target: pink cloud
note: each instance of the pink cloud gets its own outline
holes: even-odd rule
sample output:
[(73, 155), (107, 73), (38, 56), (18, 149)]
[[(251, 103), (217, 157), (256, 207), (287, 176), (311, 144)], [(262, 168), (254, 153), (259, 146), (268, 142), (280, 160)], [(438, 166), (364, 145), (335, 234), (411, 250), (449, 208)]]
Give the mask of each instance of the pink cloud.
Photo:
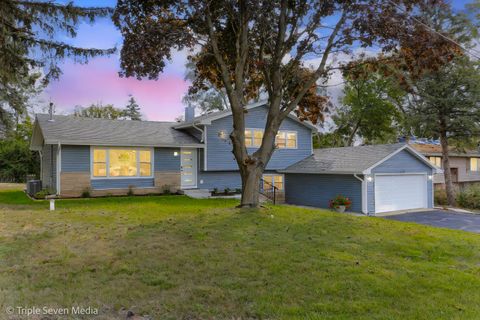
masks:
[(172, 120), (183, 112), (184, 107), (181, 101), (188, 88), (188, 83), (183, 78), (180, 72), (169, 72), (161, 75), (158, 80), (137, 80), (133, 78), (122, 78), (118, 76), (118, 69), (116, 57), (106, 58), (95, 58), (85, 65), (76, 64), (69, 62), (65, 63), (62, 69), (64, 73), (59, 80), (51, 83), (45, 92), (62, 112), (71, 112), (76, 105), (87, 106), (93, 103), (101, 102), (105, 104), (110, 103), (122, 108), (126, 105), (129, 93), (133, 95), (141, 107), (143, 113), (148, 120)]

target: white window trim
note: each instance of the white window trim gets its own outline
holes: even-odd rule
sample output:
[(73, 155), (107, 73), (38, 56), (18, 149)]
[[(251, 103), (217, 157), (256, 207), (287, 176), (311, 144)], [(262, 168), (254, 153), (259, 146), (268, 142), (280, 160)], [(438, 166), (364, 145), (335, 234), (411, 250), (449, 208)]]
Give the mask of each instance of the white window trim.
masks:
[[(142, 147), (118, 147), (94, 146), (90, 146), (90, 175), (92, 180), (103, 180), (107, 179), (111, 180), (122, 179), (149, 179), (154, 178), (154, 148)], [(112, 149), (118, 149), (123, 150), (125, 149), (136, 150), (136, 154), (137, 174), (136, 176), (131, 176), (111, 177), (109, 171), (109, 154), (108, 150)], [(102, 149), (106, 150), (106, 176), (101, 177), (97, 176), (94, 176), (93, 168), (94, 158), (94, 149)], [(139, 151), (145, 151), (150, 149), (151, 155), (151, 176), (140, 176), (140, 164)]]
[[(295, 135), (295, 147), (288, 147), (287, 145), (284, 147), (279, 147), (277, 146), (276, 137), (275, 138), (275, 145), (276, 149), (288, 149), (293, 150), (298, 149), (298, 131), (290, 130), (278, 130), (277, 135), (281, 133), (285, 133), (286, 145), (287, 143), (287, 134), (290, 133), (294, 133)], [(264, 133), (264, 129), (258, 128), (245, 128), (245, 131), (250, 131), (252, 132), (252, 136), (251, 140), (252, 142), (252, 146), (246, 146), (246, 148), (251, 149), (257, 149), (261, 146), (257, 146), (253, 145), (255, 139), (254, 138), (254, 132), (257, 131), (261, 131), (262, 133), (262, 141), (263, 139)], [(312, 146), (312, 151), (313, 149), (313, 144)]]
[(267, 176), (271, 176), (272, 178), (273, 185), (275, 185), (274, 182), (273, 177), (277, 176), (281, 176), (282, 177), (282, 181), (283, 189), (279, 189), (277, 188), (278, 191), (284, 191), (285, 189), (285, 178), (284, 174), (276, 173), (267, 173), (262, 175), (262, 180), (264, 180), (264, 177)]

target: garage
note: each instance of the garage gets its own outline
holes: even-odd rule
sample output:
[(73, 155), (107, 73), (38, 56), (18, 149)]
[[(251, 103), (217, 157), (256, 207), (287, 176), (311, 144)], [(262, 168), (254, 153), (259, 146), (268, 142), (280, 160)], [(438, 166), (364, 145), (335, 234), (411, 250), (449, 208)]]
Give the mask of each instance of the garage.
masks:
[(384, 175), (375, 175), (375, 203), (376, 213), (390, 212), (393, 211), (415, 209), (424, 208), (428, 207), (427, 186), (427, 175), (421, 174), (403, 174), (393, 175), (388, 174)]
[(396, 144), (374, 145), (337, 148), (316, 149), (311, 156), (281, 171), (285, 177), (285, 201), (290, 204), (325, 208), (329, 208), (330, 200), (339, 195), (347, 197), (351, 200), (350, 211), (373, 215), (402, 210), (433, 208), (433, 174), (443, 172), (408, 144), (400, 143)]

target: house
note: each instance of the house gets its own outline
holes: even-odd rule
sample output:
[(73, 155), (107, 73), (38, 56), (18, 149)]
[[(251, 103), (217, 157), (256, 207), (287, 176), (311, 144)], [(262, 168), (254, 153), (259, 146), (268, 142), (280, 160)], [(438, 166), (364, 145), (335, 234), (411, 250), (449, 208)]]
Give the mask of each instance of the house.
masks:
[[(449, 151), (450, 168), (452, 176), (452, 182), (457, 185), (460, 186), (471, 183), (480, 182), (480, 151), (476, 150), (469, 150), (465, 152), (459, 152), (453, 149)], [(443, 167), (442, 160), (442, 150), (438, 141), (418, 140), (414, 140), (410, 142), (412, 147), (429, 159), (431, 163), (441, 168)], [(443, 174), (434, 174), (434, 183), (436, 187), (444, 187), (445, 180)]]
[(315, 150), (313, 155), (280, 171), (285, 175), (285, 197), (286, 203), (326, 208), (329, 204), (329, 200), (340, 194), (349, 197), (352, 201), (352, 211), (368, 214), (374, 214), (392, 211), (425, 208), (433, 208), (433, 174), (441, 171), (412, 147), (404, 143), (397, 144), (320, 149)]
[[(39, 151), (41, 160), (41, 178), (43, 186), (62, 197), (77, 197), (88, 191), (93, 196), (125, 194), (131, 190), (136, 194), (158, 193), (166, 189), (173, 191), (180, 189), (233, 189), (241, 188), (241, 180), (228, 135), (232, 127), (232, 116), (230, 111), (223, 111), (195, 117), (193, 109), (187, 107), (184, 122), (164, 122), (96, 119), (75, 117), (71, 116), (38, 114), (35, 121), (30, 149)], [(307, 122), (301, 122), (294, 115), (290, 115), (281, 125), (277, 139), (277, 147), (266, 169), (263, 179), (266, 183), (275, 185), (281, 193), (284, 189), (284, 176), (277, 172), (313, 154), (312, 135), (316, 131), (316, 127)], [(267, 114), (267, 110), (264, 102), (248, 105), (246, 116), (246, 143), (250, 152), (254, 151), (261, 143)]]
[[(236, 189), (241, 188), (241, 180), (229, 137), (232, 126), (232, 113), (226, 110), (195, 117), (193, 109), (186, 107), (185, 122), (168, 122), (94, 119), (59, 115), (37, 114), (35, 121), (30, 149), (39, 151), (41, 160), (41, 178), (43, 186), (61, 197), (78, 197), (87, 192), (92, 196), (159, 193), (166, 191), (191, 190)], [(399, 144), (313, 150), (312, 136), (316, 131), (316, 127), (291, 115), (281, 125), (276, 142), (277, 147), (268, 163), (261, 184), (269, 188), (273, 185), (288, 203), (328, 208), (329, 200), (339, 194), (349, 196), (353, 202), (351, 210), (371, 214), (402, 209), (429, 208), (433, 206), (433, 186), (432, 175), (439, 170), (417, 151), (406, 144)], [(261, 143), (268, 110), (264, 102), (246, 106), (246, 145), (249, 152), (253, 152)]]

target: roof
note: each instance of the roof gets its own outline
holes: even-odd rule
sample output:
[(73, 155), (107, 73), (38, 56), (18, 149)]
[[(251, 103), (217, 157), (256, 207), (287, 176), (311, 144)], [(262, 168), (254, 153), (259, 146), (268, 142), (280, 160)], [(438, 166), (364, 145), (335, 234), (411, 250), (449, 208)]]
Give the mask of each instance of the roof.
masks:
[(416, 156), (431, 167), (437, 169), (434, 165), (430, 164), (429, 161), (413, 149), (408, 144), (402, 143), (395, 144), (371, 145), (350, 147), (315, 149), (314, 154), (309, 157), (286, 168), (281, 172), (290, 173), (304, 173), (317, 174), (321, 173), (328, 174), (368, 174), (372, 168), (378, 165), (400, 151), (406, 149)]
[[(113, 120), (93, 118), (85, 118), (72, 116), (58, 115), (54, 115), (54, 121), (49, 121), (49, 115), (45, 114), (36, 114), (36, 120), (45, 144), (95, 145), (124, 146), (147, 146), (151, 147), (158, 146), (182, 146), (203, 147), (203, 144), (194, 137), (185, 132), (174, 129), (175, 122), (134, 121), (132, 120)], [(32, 139), (32, 149), (38, 148), (37, 143), (38, 139)]]
[[(442, 156), (442, 149), (440, 145), (436, 144), (423, 144), (411, 143), (410, 145), (414, 148), (419, 152), (426, 156)], [(464, 152), (460, 152), (456, 151), (453, 147), (449, 151), (449, 156), (452, 157), (461, 157), (476, 156), (480, 156), (480, 151), (478, 150), (467, 150)]]
[[(177, 123), (174, 127), (178, 129), (191, 127), (195, 125), (210, 125), (212, 121), (231, 115), (232, 113), (230, 109), (228, 109), (221, 111), (211, 112), (206, 114), (195, 117), (192, 121)], [(293, 114), (289, 114), (288, 117), (313, 130), (318, 132), (318, 128), (308, 121), (302, 121), (297, 117)], [(267, 101), (263, 100), (258, 102), (250, 104), (244, 107), (247, 110), (267, 105)]]

